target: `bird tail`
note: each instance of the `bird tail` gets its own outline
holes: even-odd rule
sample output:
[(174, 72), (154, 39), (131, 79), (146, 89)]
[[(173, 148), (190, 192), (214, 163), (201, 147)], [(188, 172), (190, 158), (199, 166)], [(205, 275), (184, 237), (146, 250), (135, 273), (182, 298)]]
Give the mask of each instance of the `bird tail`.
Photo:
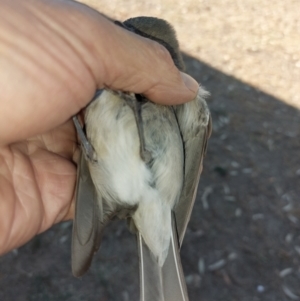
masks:
[(138, 232), (137, 236), (139, 252), (140, 268), (140, 301), (189, 301), (188, 297), (186, 285), (181, 263), (179, 251), (179, 243), (176, 229), (174, 213), (172, 215), (172, 231), (168, 253), (167, 257), (162, 267), (161, 268), (157, 260), (145, 243), (140, 233)]

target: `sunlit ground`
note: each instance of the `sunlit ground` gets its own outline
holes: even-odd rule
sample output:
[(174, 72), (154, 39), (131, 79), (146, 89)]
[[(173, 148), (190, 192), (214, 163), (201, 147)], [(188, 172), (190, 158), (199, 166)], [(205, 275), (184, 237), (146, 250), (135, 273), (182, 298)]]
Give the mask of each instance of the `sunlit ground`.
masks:
[(145, 15), (163, 18), (170, 22), (175, 27), (183, 51), (226, 74), (231, 75), (242, 81), (255, 87), (295, 107), (300, 108), (300, 1), (296, 0), (275, 1), (263, 0), (184, 0), (180, 1), (166, 0), (139, 1), (135, 0), (120, 1), (82, 0), (81, 2), (88, 4), (105, 14), (121, 21), (131, 17)]

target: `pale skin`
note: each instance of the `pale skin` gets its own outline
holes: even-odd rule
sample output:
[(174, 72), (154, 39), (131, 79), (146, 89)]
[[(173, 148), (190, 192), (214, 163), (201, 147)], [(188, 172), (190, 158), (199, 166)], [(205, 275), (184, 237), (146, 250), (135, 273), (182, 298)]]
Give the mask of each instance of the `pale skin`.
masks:
[(154, 102), (165, 104), (177, 104), (192, 100), (196, 95), (198, 88), (197, 82), (185, 74), (178, 72), (165, 48), (154, 42), (135, 35), (115, 25), (95, 11), (81, 4), (70, 1), (48, 0), (0, 0), (0, 191), (0, 255), (24, 244), (37, 234), (46, 230), (56, 223), (73, 218), (76, 174), (76, 164), (78, 156), (78, 143), (74, 127), (70, 118), (88, 104), (97, 89), (108, 87), (112, 89), (142, 93)]

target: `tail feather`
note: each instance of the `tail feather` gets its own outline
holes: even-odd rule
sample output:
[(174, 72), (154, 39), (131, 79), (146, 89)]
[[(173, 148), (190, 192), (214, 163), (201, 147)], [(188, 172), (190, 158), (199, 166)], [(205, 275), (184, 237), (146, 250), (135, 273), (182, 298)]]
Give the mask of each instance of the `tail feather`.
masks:
[(145, 243), (140, 233), (138, 233), (139, 258), (140, 260), (140, 301), (189, 301), (188, 297), (186, 285), (181, 263), (179, 251), (179, 245), (174, 216), (172, 214), (172, 232), (168, 254), (163, 266), (161, 267)]
[(139, 203), (138, 207), (133, 216), (134, 222), (138, 230), (142, 235), (143, 239), (153, 255), (161, 267), (163, 265), (167, 256), (170, 243), (171, 223), (171, 211), (170, 206), (166, 205), (159, 201), (156, 194), (151, 195), (150, 193), (148, 194), (153, 197), (147, 201)]

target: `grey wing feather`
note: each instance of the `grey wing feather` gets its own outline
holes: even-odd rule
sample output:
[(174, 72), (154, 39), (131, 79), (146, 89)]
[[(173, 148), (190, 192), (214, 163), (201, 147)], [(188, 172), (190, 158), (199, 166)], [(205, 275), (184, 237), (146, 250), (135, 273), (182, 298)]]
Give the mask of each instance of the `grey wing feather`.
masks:
[(72, 245), (72, 271), (74, 276), (78, 277), (83, 275), (88, 269), (91, 263), (94, 254), (98, 249), (100, 244), (102, 228), (100, 222), (102, 219), (102, 201), (96, 191), (90, 175), (87, 161), (82, 151), (81, 153), (77, 173), (76, 199), (75, 216), (73, 224)]
[(138, 247), (139, 256), (140, 272), (140, 301), (160, 301), (164, 300), (163, 297), (162, 279), (161, 270), (156, 260), (147, 246), (144, 241), (142, 237), (140, 232), (137, 233)]
[(172, 231), (169, 251), (164, 265), (160, 267), (149, 249), (143, 240), (142, 236), (138, 233), (139, 256), (140, 262), (140, 301), (189, 301), (188, 297), (187, 290), (179, 253), (179, 245), (174, 216), (172, 213)]
[[(190, 103), (186, 104), (186, 110), (190, 104), (191, 106), (189, 109), (195, 114), (197, 114), (193, 121), (190, 129), (181, 119), (187, 118), (186, 113), (179, 112), (177, 115), (178, 120), (182, 132), (183, 138), (185, 155), (185, 171), (183, 189), (179, 200), (175, 208), (175, 212), (177, 228), (180, 246), (181, 246), (192, 211), (197, 193), (198, 185), (203, 166), (203, 159), (205, 155), (208, 141), (211, 134), (211, 117), (205, 102), (203, 98), (207, 93), (200, 88), (199, 94), (194, 104)], [(185, 133), (182, 129), (183, 125), (185, 128)]]

